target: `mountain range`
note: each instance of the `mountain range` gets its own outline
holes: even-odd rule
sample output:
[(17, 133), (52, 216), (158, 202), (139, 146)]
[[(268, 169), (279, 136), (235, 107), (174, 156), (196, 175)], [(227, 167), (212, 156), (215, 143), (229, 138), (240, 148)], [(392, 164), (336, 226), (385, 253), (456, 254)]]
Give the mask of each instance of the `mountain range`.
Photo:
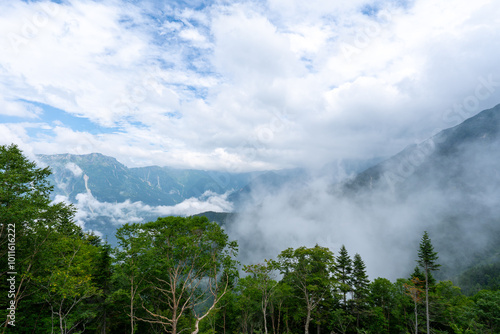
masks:
[(246, 186), (250, 180), (262, 173), (232, 173), (212, 171), (181, 169), (154, 166), (129, 168), (119, 162), (115, 158), (96, 153), (85, 155), (73, 155), (69, 154), (49, 155), (39, 155), (38, 159), (45, 164), (49, 165), (52, 171), (51, 180), (55, 187), (54, 195), (64, 195), (74, 202), (78, 194), (90, 191), (95, 198), (102, 202), (121, 202), (128, 200), (133, 202), (140, 201), (148, 205), (174, 205), (193, 197), (199, 197), (208, 191), (220, 194)]
[[(458, 125), (444, 130), (420, 144), (410, 146), (393, 157), (365, 170), (354, 178), (334, 188), (343, 195), (359, 200), (391, 193), (399, 202), (422, 203), (416, 206), (427, 221), (422, 221), (432, 234), (440, 254), (447, 264), (437, 276), (441, 278), (453, 277), (465, 290), (473, 290), (475, 285), (481, 282), (487, 286), (493, 284), (500, 286), (498, 275), (500, 266), (500, 104), (495, 107), (483, 111)], [(497, 271), (497, 277), (490, 273), (495, 267)], [(482, 279), (475, 281), (470, 279), (472, 275)]]
[[(329, 199), (333, 204), (341, 198), (362, 208), (385, 205), (385, 212), (402, 212), (402, 216), (413, 214), (414, 218), (400, 224), (408, 224), (409, 230), (419, 223), (431, 232), (441, 254), (451, 266), (443, 270), (442, 277), (459, 277), (461, 273), (480, 266), (484, 268), (500, 263), (500, 105), (480, 113), (451, 128), (446, 129), (421, 143), (409, 146), (399, 153), (385, 160), (377, 159), (354, 163), (343, 163), (344, 175), (352, 176), (342, 180), (327, 176)], [(210, 219), (230, 225), (237, 220), (265, 219), (266, 205), (272, 206), (273, 198), (282, 196), (283, 191), (297, 193), (288, 199), (287, 203), (306, 203), (316, 196), (314, 188), (309, 186), (315, 179), (309, 171), (301, 169), (239, 173), (182, 169), (154, 166), (129, 168), (111, 157), (95, 153), (86, 155), (39, 155), (38, 160), (52, 168), (51, 182), (55, 185), (54, 197), (75, 203), (80, 213), (77, 217), (87, 229), (99, 231), (113, 244), (114, 230), (125, 222), (138, 222), (150, 220), (162, 215), (179, 214), (189, 215), (209, 211)], [(258, 208), (251, 212), (252, 218), (244, 219), (246, 205)], [(324, 175), (339, 173), (328, 166), (322, 170)], [(297, 210), (302, 204), (286, 204)], [(276, 217), (268, 217), (267, 225), (272, 224)], [(259, 236), (251, 235), (251, 240), (258, 240)], [(311, 210), (322, 211), (321, 206)], [(181, 211), (189, 206), (192, 210)], [(210, 202), (211, 206), (201, 205)]]

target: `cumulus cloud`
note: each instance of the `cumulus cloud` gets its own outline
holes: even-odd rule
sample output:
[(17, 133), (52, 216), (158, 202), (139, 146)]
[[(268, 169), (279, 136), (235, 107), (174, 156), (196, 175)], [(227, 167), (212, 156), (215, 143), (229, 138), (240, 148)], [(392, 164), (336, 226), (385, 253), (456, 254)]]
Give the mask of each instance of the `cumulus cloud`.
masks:
[(75, 177), (80, 177), (83, 173), (82, 169), (77, 165), (74, 163), (70, 162), (65, 165), (65, 168), (69, 170)]
[[(98, 200), (89, 192), (76, 195), (76, 200), (74, 204), (77, 210), (75, 217), (76, 222), (85, 229), (92, 229), (99, 230), (99, 222), (106, 221), (115, 227), (107, 230), (112, 231), (117, 228), (126, 223), (141, 223), (164, 216), (189, 216), (208, 211), (221, 212), (229, 212), (233, 209), (233, 205), (227, 199), (228, 194), (218, 194), (207, 191), (198, 198), (190, 198), (173, 206), (153, 206), (147, 205), (141, 202), (133, 202), (129, 200), (118, 203), (102, 202)], [(72, 203), (67, 197), (62, 195), (56, 195), (54, 202), (59, 202)]]
[(16, 101), (0, 100), (0, 104), (3, 106), (0, 110), (0, 115), (13, 116), (23, 118), (34, 119), (38, 118), (41, 113), (42, 113), (42, 109), (31, 104)]
[[(416, 140), (423, 140), (434, 131), (450, 126), (442, 120), (446, 111), (473, 93), (481, 78), (492, 75), (495, 82), (500, 81), (500, 74), (496, 65), (500, 50), (497, 19), (498, 3), (491, 1), (461, 1), (454, 3), (421, 0), (406, 2), (358, 0), (347, 3), (316, 1), (223, 2), (201, 7), (161, 5), (161, 12), (150, 2), (139, 3), (79, 0), (64, 3), (12, 1), (1, 5), (0, 29), (6, 32), (0, 42), (3, 51), (0, 55), (0, 87), (5, 95), (0, 114), (44, 120), (49, 112), (32, 107), (21, 100), (41, 102), (87, 119), (102, 127), (110, 129), (109, 133), (84, 132), (47, 122), (52, 127), (42, 136), (30, 134), (21, 141), (38, 153), (70, 152), (73, 144), (63, 144), (68, 136), (91, 144), (80, 145), (82, 153), (99, 152), (113, 155), (128, 165), (165, 164), (181, 167), (241, 170), (271, 169), (309, 165), (320, 165), (336, 159), (391, 155)], [(479, 101), (470, 115), (499, 102), (500, 92), (496, 87), (488, 98)], [(12, 132), (16, 124), (4, 124)]]

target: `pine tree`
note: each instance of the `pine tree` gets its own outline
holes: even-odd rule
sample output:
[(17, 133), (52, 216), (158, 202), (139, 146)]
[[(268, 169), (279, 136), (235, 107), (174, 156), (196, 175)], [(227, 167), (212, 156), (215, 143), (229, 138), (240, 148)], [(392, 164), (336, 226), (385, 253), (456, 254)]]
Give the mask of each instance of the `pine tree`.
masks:
[(351, 279), (352, 267), (352, 261), (348, 254), (348, 253), (344, 245), (342, 245), (337, 258), (337, 264), (335, 268), (337, 279), (339, 283), (339, 287), (340, 291), (343, 295), (343, 304), (345, 308), (347, 304), (347, 295), (352, 289)]
[(368, 295), (369, 289), (369, 281), (368, 276), (366, 273), (366, 266), (360, 255), (356, 253), (353, 260), (353, 266), (351, 280), (354, 294), (353, 299), (357, 321), (357, 325), (359, 328), (359, 322), (360, 314), (362, 309), (365, 304)]
[(356, 253), (354, 257), (353, 264), (352, 279), (351, 277), (354, 294), (354, 299), (358, 299), (366, 297), (368, 291), (369, 281), (368, 276), (366, 273), (366, 266), (360, 255)]
[(417, 261), (424, 271), (425, 283), (426, 312), (426, 322), (427, 334), (431, 333), (430, 332), (429, 317), (429, 299), (428, 301), (429, 282), (431, 277), (431, 271), (439, 270), (439, 268), (441, 265), (436, 262), (438, 258), (437, 254), (434, 250), (434, 248), (428, 235), (427, 231), (425, 231), (420, 243), (418, 254), (418, 259)]

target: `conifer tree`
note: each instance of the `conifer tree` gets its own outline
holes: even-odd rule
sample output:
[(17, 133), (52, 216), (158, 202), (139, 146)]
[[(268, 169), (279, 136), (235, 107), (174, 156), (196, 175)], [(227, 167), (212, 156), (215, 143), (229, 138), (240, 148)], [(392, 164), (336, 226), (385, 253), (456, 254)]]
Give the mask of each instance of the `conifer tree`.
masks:
[(347, 295), (352, 289), (351, 279), (352, 267), (352, 261), (348, 254), (347, 249), (346, 251), (345, 245), (342, 245), (337, 258), (337, 264), (335, 268), (337, 279), (339, 283), (339, 287), (340, 291), (343, 295), (343, 304), (345, 308), (347, 304)]
[(360, 255), (356, 253), (353, 260), (353, 267), (351, 279), (353, 291), (353, 301), (354, 303), (357, 321), (357, 325), (359, 328), (359, 318), (361, 310), (363, 307), (368, 295), (369, 289), (369, 281), (368, 276), (366, 272), (366, 266)]
[(427, 231), (425, 231), (421, 240), (418, 253), (418, 263), (424, 271), (425, 282), (426, 314), (426, 322), (427, 334), (431, 333), (430, 332), (429, 317), (429, 302), (428, 298), (429, 292), (429, 279), (431, 276), (431, 271), (439, 270), (440, 264), (437, 264), (437, 258), (438, 260), (437, 252), (434, 251), (434, 248), (428, 235)]

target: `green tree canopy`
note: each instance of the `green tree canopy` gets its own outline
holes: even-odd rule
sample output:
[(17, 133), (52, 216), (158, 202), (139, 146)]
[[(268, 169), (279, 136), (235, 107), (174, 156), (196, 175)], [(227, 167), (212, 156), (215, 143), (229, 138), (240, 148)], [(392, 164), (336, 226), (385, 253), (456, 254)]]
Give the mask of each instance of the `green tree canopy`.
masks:
[[(9, 295), (10, 300), (6, 300), (7, 294), (2, 294), (0, 298), (0, 316), (6, 320), (5, 303), (14, 303), (16, 310), (16, 322), (22, 323), (24, 330), (32, 332), (42, 332), (59, 327), (62, 334), (89, 322), (93, 317), (90, 311), (92, 305), (84, 304), (88, 298), (98, 295), (100, 291), (92, 280), (94, 255), (100, 246), (100, 240), (84, 234), (82, 230), (73, 220), (75, 210), (72, 206), (61, 203), (52, 203), (50, 199), (52, 188), (48, 179), (51, 171), (47, 168), (38, 168), (36, 164), (25, 157), (16, 145), (0, 146), (0, 288), (4, 289), (6, 280), (5, 275), (9, 272), (15, 272), (15, 292)], [(7, 265), (6, 249), (12, 253), (16, 263)], [(2, 332), (10, 332), (6, 321)]]
[[(199, 324), (215, 307), (228, 288), (229, 277), (237, 275), (234, 257), (237, 251), (237, 244), (233, 241), (229, 241), (228, 237), (220, 226), (204, 217), (166, 217), (150, 223), (126, 225), (119, 229), (117, 236), (123, 248), (118, 257), (120, 265), (129, 266), (128, 274), (131, 284), (142, 281), (141, 306), (145, 312), (145, 316), (130, 315), (139, 320), (153, 324), (158, 324), (167, 331), (175, 334), (182, 330), (181, 326), (189, 326), (196, 334), (199, 329)], [(131, 296), (138, 287), (131, 286)], [(192, 321), (193, 325), (187, 325), (185, 321)]]
[(305, 328), (305, 334), (309, 334), (309, 327), (312, 312), (329, 293), (331, 295), (334, 281), (333, 276), (335, 268), (335, 261), (333, 253), (328, 248), (317, 245), (311, 248), (301, 247), (295, 249), (289, 248), (281, 252), (278, 257), (278, 261), (281, 272), (284, 276), (284, 280), (292, 287), (296, 289), (300, 294), (298, 296), (304, 303), (306, 316), (304, 328)]

